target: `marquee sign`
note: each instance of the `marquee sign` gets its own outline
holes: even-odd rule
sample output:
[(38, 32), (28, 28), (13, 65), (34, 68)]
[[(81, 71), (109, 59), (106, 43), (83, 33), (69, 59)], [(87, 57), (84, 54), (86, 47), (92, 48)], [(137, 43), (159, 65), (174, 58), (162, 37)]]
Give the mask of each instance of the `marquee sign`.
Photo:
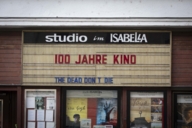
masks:
[(81, 43), (95, 44), (102, 43), (109, 43), (114, 44), (118, 43), (121, 44), (125, 44), (129, 43), (136, 44), (144, 43), (151, 44), (170, 44), (170, 33), (166, 32), (158, 32), (154, 33), (148, 32), (25, 32), (24, 35), (24, 42), (25, 44), (32, 43), (53, 43), (62, 44)]
[(171, 49), (170, 32), (143, 32), (131, 31), (93, 32), (86, 31), (84, 32), (75, 31), (71, 32), (61, 31), (57, 32), (38, 32), (34, 31), (30, 32), (25, 31), (23, 34), (23, 86), (32, 85), (43, 85), (50, 86), (54, 85), (59, 86), (170, 86), (171, 78)]

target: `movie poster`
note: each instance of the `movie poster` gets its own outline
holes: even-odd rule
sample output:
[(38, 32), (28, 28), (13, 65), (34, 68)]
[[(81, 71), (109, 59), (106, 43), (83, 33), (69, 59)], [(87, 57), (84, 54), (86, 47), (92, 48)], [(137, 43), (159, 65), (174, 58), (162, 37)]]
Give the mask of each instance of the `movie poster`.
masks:
[(35, 108), (38, 109), (45, 109), (45, 97), (35, 97)]
[(191, 128), (192, 126), (192, 95), (177, 95), (177, 125), (176, 123), (177, 127), (178, 128)]
[(70, 119), (71, 121), (74, 120), (74, 116), (75, 114), (79, 114), (81, 120), (82, 119), (87, 119), (87, 98), (67, 98), (67, 109), (66, 107), (67, 111), (67, 115)]
[(131, 103), (130, 110), (130, 124), (131, 128), (136, 128), (140, 127), (145, 128), (162, 128), (162, 121), (163, 97), (163, 93), (153, 92), (131, 92), (131, 98), (130, 105)]
[(110, 124), (116, 125), (117, 123), (117, 98), (100, 98), (99, 100), (98, 98), (97, 109), (97, 124), (107, 125)]

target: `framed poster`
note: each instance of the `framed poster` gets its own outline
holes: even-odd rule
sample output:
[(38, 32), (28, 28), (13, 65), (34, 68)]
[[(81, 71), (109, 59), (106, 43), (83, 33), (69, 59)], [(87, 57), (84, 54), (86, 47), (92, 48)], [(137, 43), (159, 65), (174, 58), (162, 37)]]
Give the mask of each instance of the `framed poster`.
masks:
[(3, 101), (4, 100), (0, 99), (0, 128), (3, 128)]
[(63, 115), (66, 115), (66, 121), (64, 125), (66, 125), (63, 127), (69, 127), (86, 128), (101, 127), (110, 126), (110, 128), (119, 128), (119, 108), (118, 91), (116, 90), (66, 90), (66, 100), (63, 102), (66, 102), (66, 113), (63, 113)]
[(191, 128), (192, 126), (192, 94), (188, 93), (177, 93), (179, 94), (174, 94), (174, 107), (175, 105), (174, 110), (174, 126), (178, 128)]
[(166, 128), (164, 127), (165, 121), (165, 101), (164, 92), (132, 92), (128, 93), (128, 111), (128, 115), (130, 122), (130, 128), (141, 128), (139, 127), (146, 128)]

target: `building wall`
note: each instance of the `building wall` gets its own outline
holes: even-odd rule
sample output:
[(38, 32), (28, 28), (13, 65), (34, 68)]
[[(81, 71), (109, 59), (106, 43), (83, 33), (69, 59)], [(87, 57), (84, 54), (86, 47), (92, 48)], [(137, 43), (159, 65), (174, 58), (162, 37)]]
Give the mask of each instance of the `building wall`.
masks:
[[(6, 87), (6, 85), (21, 85), (22, 83), (21, 79), (22, 77), (22, 71), (21, 66), (22, 60), (21, 55), (22, 57), (22, 48), (21, 44), (22, 40), (22, 35), (21, 31), (16, 32), (10, 31), (1, 31), (0, 34), (0, 85), (2, 85), (2, 87)], [(172, 87), (189, 87), (186, 89), (191, 90), (192, 82), (192, 50), (192, 32), (181, 32), (177, 31), (179, 32), (172, 32), (172, 84), (171, 82)], [(174, 122), (171, 120), (173, 113), (171, 113), (171, 112), (173, 104), (170, 104), (172, 100), (171, 98), (171, 94), (172, 93), (168, 93), (167, 97), (167, 109), (167, 113), (169, 118), (167, 118), (167, 126), (172, 126), (170, 125)], [(126, 102), (127, 98), (126, 91), (130, 89), (125, 87), (123, 91), (124, 92), (122, 97), (123, 97), (122, 101), (126, 101), (123, 105), (123, 110), (127, 111), (127, 106)], [(130, 125), (124, 122), (123, 123), (123, 128), (127, 125)], [(24, 104), (24, 102), (19, 102), (17, 106)], [(139, 90), (148, 91), (148, 89), (142, 88)], [(123, 113), (122, 117), (126, 117), (126, 113)], [(166, 88), (168, 92), (170, 92), (170, 88)], [(38, 88), (36, 85), (34, 88)], [(24, 124), (23, 123), (21, 120), (21, 124)], [(17, 110), (22, 108), (17, 108)], [(23, 121), (23, 116), (22, 118), (20, 117)], [(40, 87), (43, 88), (47, 88), (45, 87)], [(173, 89), (172, 92), (174, 92)]]
[(173, 43), (172, 44), (172, 86), (174, 87), (179, 86), (183, 87), (188, 86), (188, 87), (192, 86), (192, 32), (173, 32), (172, 38)]
[[(0, 32), (0, 80), (0, 84), (8, 84), (10, 85), (21, 84), (21, 36), (21, 32)], [(192, 42), (192, 32), (173, 32), (172, 37), (172, 86), (192, 86)]]
[(21, 83), (21, 37), (21, 32), (7, 32), (4, 31), (0, 32), (0, 85), (20, 85)]

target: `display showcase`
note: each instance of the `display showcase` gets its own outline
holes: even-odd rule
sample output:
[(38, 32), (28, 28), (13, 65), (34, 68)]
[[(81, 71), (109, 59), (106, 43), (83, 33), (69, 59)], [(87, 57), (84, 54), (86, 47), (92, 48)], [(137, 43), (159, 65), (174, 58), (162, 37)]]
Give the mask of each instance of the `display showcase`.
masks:
[(119, 123), (118, 122), (118, 111), (119, 107), (118, 102), (118, 91), (114, 90), (67, 90), (66, 93), (66, 121), (65, 123), (66, 127), (73, 128), (117, 128)]
[(174, 107), (175, 105), (174, 110), (174, 126), (177, 128), (191, 128), (192, 126), (192, 94), (190, 93), (176, 93), (178, 94), (174, 94)]
[(32, 90), (34, 89), (26, 89), (25, 92), (25, 128), (55, 128), (56, 126), (56, 90), (52, 89), (48, 90), (50, 89), (43, 90), (41, 89)]
[(162, 92), (131, 92), (130, 91), (128, 100), (129, 99), (128, 103), (130, 103), (130, 105), (128, 104), (130, 111), (129, 113), (130, 117), (130, 127), (133, 128), (141, 128), (139, 127), (146, 128), (164, 128), (164, 109), (165, 111), (164, 105), (165, 107), (164, 93)]

